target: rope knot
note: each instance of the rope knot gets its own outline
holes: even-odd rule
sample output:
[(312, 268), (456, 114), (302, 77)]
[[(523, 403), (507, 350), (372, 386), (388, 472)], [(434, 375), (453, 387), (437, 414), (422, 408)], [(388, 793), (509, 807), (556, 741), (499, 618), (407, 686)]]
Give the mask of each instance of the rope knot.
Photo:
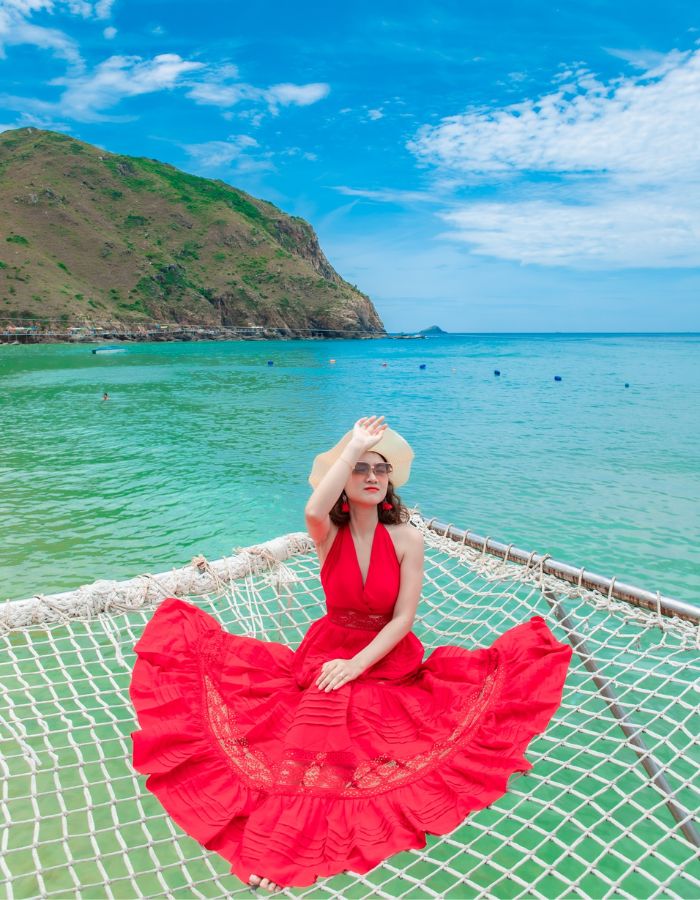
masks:
[(198, 569), (199, 573), (204, 573), (210, 569), (209, 564), (207, 560), (203, 555), (199, 555), (192, 558), (191, 565)]

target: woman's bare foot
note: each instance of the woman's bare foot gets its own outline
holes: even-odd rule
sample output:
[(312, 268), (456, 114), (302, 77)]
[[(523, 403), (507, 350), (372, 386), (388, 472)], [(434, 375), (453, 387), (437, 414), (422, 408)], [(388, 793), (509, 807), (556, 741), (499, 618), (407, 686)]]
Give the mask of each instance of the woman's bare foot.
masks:
[(261, 887), (271, 892), (283, 889), (282, 886), (266, 878), (261, 879), (258, 875), (252, 874), (249, 879), (249, 884), (255, 887)]

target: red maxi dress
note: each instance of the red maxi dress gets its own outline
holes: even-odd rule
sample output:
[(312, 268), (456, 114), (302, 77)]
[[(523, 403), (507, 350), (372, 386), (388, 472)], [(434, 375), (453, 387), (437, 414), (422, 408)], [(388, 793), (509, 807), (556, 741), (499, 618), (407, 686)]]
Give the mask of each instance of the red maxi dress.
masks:
[(362, 875), (395, 852), (426, 846), (425, 833), (443, 834), (455, 829), (470, 812), (487, 806), (505, 793), (510, 774), (533, 768), (523, 753), (533, 736), (543, 732), (559, 706), (572, 649), (556, 640), (542, 617), (536, 616), (505, 631), (488, 647), (471, 650), (455, 645), (438, 646), (423, 662), (424, 647), (412, 631), (356, 680), (328, 693), (315, 687), (322, 663), (334, 658), (350, 658), (367, 645), (390, 619), (400, 585), (400, 567), (389, 531), (379, 522), (374, 534), (365, 585), (349, 528), (341, 525), (320, 573), (328, 612), (311, 624), (299, 647), (232, 634), (205, 610), (170, 596), (157, 607), (137, 643), (130, 693), (141, 729), (132, 733), (134, 768), (149, 776), (145, 784), (184, 832), (231, 863), (231, 871), (246, 884), (252, 872), (286, 886), (302, 886), (346, 870)]

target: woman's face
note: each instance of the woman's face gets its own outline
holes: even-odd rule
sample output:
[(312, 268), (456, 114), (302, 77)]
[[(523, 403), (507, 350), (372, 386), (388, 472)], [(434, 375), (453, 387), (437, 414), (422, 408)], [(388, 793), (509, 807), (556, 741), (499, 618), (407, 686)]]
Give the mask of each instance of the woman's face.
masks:
[[(380, 475), (371, 468), (366, 474), (356, 474), (351, 472), (345, 486), (345, 492), (350, 502), (360, 505), (371, 506), (376, 506), (383, 501), (386, 496), (390, 475), (388, 474)], [(378, 463), (387, 461), (382, 455), (373, 451), (367, 451), (359, 458), (358, 462), (366, 462), (373, 466)]]

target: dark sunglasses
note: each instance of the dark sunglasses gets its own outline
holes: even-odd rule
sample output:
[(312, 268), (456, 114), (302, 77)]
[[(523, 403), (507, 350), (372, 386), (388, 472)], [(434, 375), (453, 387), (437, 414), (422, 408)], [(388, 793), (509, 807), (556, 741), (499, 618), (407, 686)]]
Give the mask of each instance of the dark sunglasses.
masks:
[(375, 475), (382, 476), (387, 475), (393, 471), (391, 463), (381, 462), (373, 465), (366, 462), (357, 462), (352, 470), (353, 474), (362, 475), (366, 475), (372, 470)]

